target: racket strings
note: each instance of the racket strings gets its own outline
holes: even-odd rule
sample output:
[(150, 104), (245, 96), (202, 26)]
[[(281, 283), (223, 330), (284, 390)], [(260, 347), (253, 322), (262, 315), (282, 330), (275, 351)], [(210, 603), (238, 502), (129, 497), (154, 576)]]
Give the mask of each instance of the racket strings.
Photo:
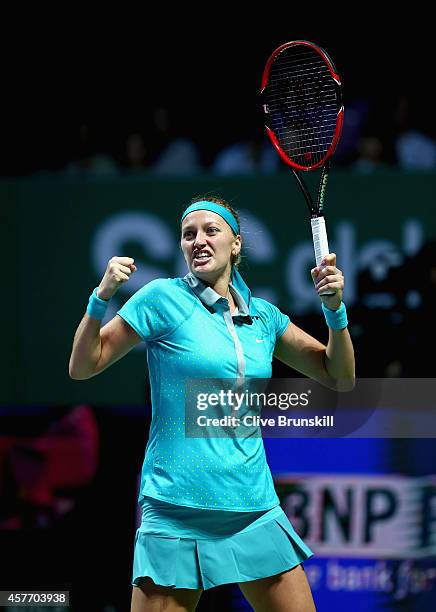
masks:
[(271, 66), (266, 94), (266, 99), (270, 121), (270, 127), (274, 133), (280, 146), (287, 155), (300, 165), (310, 166), (322, 160), (330, 148), (334, 137), (340, 103), (336, 84), (324, 59), (315, 51), (302, 45), (287, 48), (275, 58)]

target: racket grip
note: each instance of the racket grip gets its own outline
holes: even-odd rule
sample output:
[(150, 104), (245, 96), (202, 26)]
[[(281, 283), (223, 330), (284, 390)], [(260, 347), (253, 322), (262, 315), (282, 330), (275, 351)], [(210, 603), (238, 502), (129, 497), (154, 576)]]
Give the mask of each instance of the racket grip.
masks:
[[(323, 216), (319, 217), (311, 218), (311, 224), (313, 240), (315, 255), (316, 265), (319, 266), (322, 260), (329, 252), (328, 242), (325, 222), (325, 218)], [(332, 295), (335, 293), (331, 290), (327, 290), (321, 295)]]
[(311, 223), (312, 233), (315, 255), (316, 265), (319, 266), (324, 256), (326, 256), (329, 252), (328, 242), (325, 221), (325, 217), (316, 217), (311, 219)]

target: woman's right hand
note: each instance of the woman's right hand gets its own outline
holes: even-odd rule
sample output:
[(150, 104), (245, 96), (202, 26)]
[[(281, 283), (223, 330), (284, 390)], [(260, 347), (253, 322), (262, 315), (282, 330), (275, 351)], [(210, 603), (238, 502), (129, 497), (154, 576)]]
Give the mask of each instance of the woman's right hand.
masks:
[(114, 256), (109, 260), (106, 271), (97, 289), (97, 295), (100, 299), (109, 300), (117, 291), (121, 285), (129, 280), (131, 274), (135, 272), (137, 268), (134, 264), (134, 259), (127, 257), (120, 257)]

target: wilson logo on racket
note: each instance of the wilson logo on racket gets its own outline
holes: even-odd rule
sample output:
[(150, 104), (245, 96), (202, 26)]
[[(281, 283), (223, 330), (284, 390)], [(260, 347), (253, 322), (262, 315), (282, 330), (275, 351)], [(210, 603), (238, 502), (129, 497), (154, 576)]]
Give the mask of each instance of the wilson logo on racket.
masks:
[(325, 193), (326, 190), (328, 177), (325, 174), (322, 178), (321, 182), (320, 193), (320, 201), (323, 202)]

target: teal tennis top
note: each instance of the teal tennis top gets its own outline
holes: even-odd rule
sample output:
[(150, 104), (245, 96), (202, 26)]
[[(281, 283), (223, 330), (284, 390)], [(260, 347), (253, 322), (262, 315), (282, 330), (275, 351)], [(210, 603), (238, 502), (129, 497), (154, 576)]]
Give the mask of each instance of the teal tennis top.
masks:
[(272, 358), (276, 342), (286, 329), (290, 320), (277, 307), (263, 299), (252, 297), (248, 290), (247, 302), (233, 285), (229, 285), (237, 307), (235, 313), (230, 313), (228, 301), (190, 272), (186, 277), (153, 280), (135, 293), (117, 313), (139, 334), (146, 344), (152, 403), (152, 421), (141, 474), (139, 504), (145, 496), (184, 506), (209, 509), (240, 511), (270, 510), (279, 503), (266, 457), (262, 437), (220, 437), (190, 438), (185, 436), (185, 382), (190, 379), (228, 379), (271, 378)]

